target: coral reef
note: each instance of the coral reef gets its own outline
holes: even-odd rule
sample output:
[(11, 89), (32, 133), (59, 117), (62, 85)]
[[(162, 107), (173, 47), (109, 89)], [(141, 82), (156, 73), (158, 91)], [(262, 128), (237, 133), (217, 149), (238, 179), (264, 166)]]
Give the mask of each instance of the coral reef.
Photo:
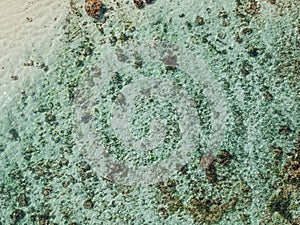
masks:
[(85, 0), (85, 9), (88, 15), (90, 15), (92, 17), (97, 19), (100, 16), (103, 5), (101, 1), (97, 0)]

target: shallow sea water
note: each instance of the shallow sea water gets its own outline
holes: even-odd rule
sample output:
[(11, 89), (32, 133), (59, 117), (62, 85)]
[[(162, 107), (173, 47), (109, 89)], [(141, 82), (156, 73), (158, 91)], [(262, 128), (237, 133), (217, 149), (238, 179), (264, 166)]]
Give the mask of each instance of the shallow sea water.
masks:
[(300, 69), (299, 16), (300, 1), (260, 0), (238, 1), (158, 0), (139, 9), (130, 1), (103, 1), (107, 11), (96, 21), (85, 13), (83, 1), (70, 1), (70, 9), (63, 27), (64, 34), (61, 38), (63, 48), (57, 52), (57, 62), (50, 63), (40, 75), (24, 81), (11, 100), (1, 106), (0, 129), (0, 224), (203, 224), (300, 224), (299, 163), (299, 73)]

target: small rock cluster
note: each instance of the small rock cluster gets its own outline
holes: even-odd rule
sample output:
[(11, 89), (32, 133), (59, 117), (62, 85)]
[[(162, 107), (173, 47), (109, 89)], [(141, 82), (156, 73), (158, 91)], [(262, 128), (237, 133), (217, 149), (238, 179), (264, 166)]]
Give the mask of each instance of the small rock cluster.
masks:
[(102, 2), (98, 0), (85, 0), (85, 9), (88, 14), (89, 15), (94, 18), (99, 18), (101, 12), (102, 6)]
[[(134, 0), (134, 3), (138, 9), (140, 9), (144, 8), (145, 4), (143, 0)], [(154, 0), (146, 0), (144, 1), (148, 4), (154, 3)]]

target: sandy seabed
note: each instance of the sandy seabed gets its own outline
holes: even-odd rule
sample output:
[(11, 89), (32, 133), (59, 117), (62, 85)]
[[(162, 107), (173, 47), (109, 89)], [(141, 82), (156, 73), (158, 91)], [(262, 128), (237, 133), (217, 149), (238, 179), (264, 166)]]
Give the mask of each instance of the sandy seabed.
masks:
[(46, 0), (42, 1), (36, 0), (29, 1), (17, 0), (16, 1), (2, 0), (0, 3), (0, 75), (0, 107), (11, 101), (14, 94), (14, 89), (19, 89), (24, 81), (30, 79), (44, 71), (40, 69), (46, 64), (50, 69), (55, 62), (58, 55), (61, 44), (60, 40), (62, 32), (62, 24), (68, 12), (69, 1), (65, 0), (59, 1)]

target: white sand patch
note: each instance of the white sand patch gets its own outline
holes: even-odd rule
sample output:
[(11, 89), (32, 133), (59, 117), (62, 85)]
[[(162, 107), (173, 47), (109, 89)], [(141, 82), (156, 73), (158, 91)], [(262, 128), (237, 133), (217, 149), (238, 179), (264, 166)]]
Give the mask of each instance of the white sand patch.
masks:
[[(29, 1), (21, 0), (1, 0), (0, 3), (0, 108), (12, 100), (16, 89), (20, 89), (21, 85), (26, 81), (31, 78), (46, 71), (40, 66), (44, 64), (51, 70), (55, 66), (55, 62), (62, 45), (60, 41), (63, 32), (62, 27), (64, 20), (68, 12), (69, 0), (33, 0)], [(24, 63), (29, 63), (29, 66), (24, 66)]]

